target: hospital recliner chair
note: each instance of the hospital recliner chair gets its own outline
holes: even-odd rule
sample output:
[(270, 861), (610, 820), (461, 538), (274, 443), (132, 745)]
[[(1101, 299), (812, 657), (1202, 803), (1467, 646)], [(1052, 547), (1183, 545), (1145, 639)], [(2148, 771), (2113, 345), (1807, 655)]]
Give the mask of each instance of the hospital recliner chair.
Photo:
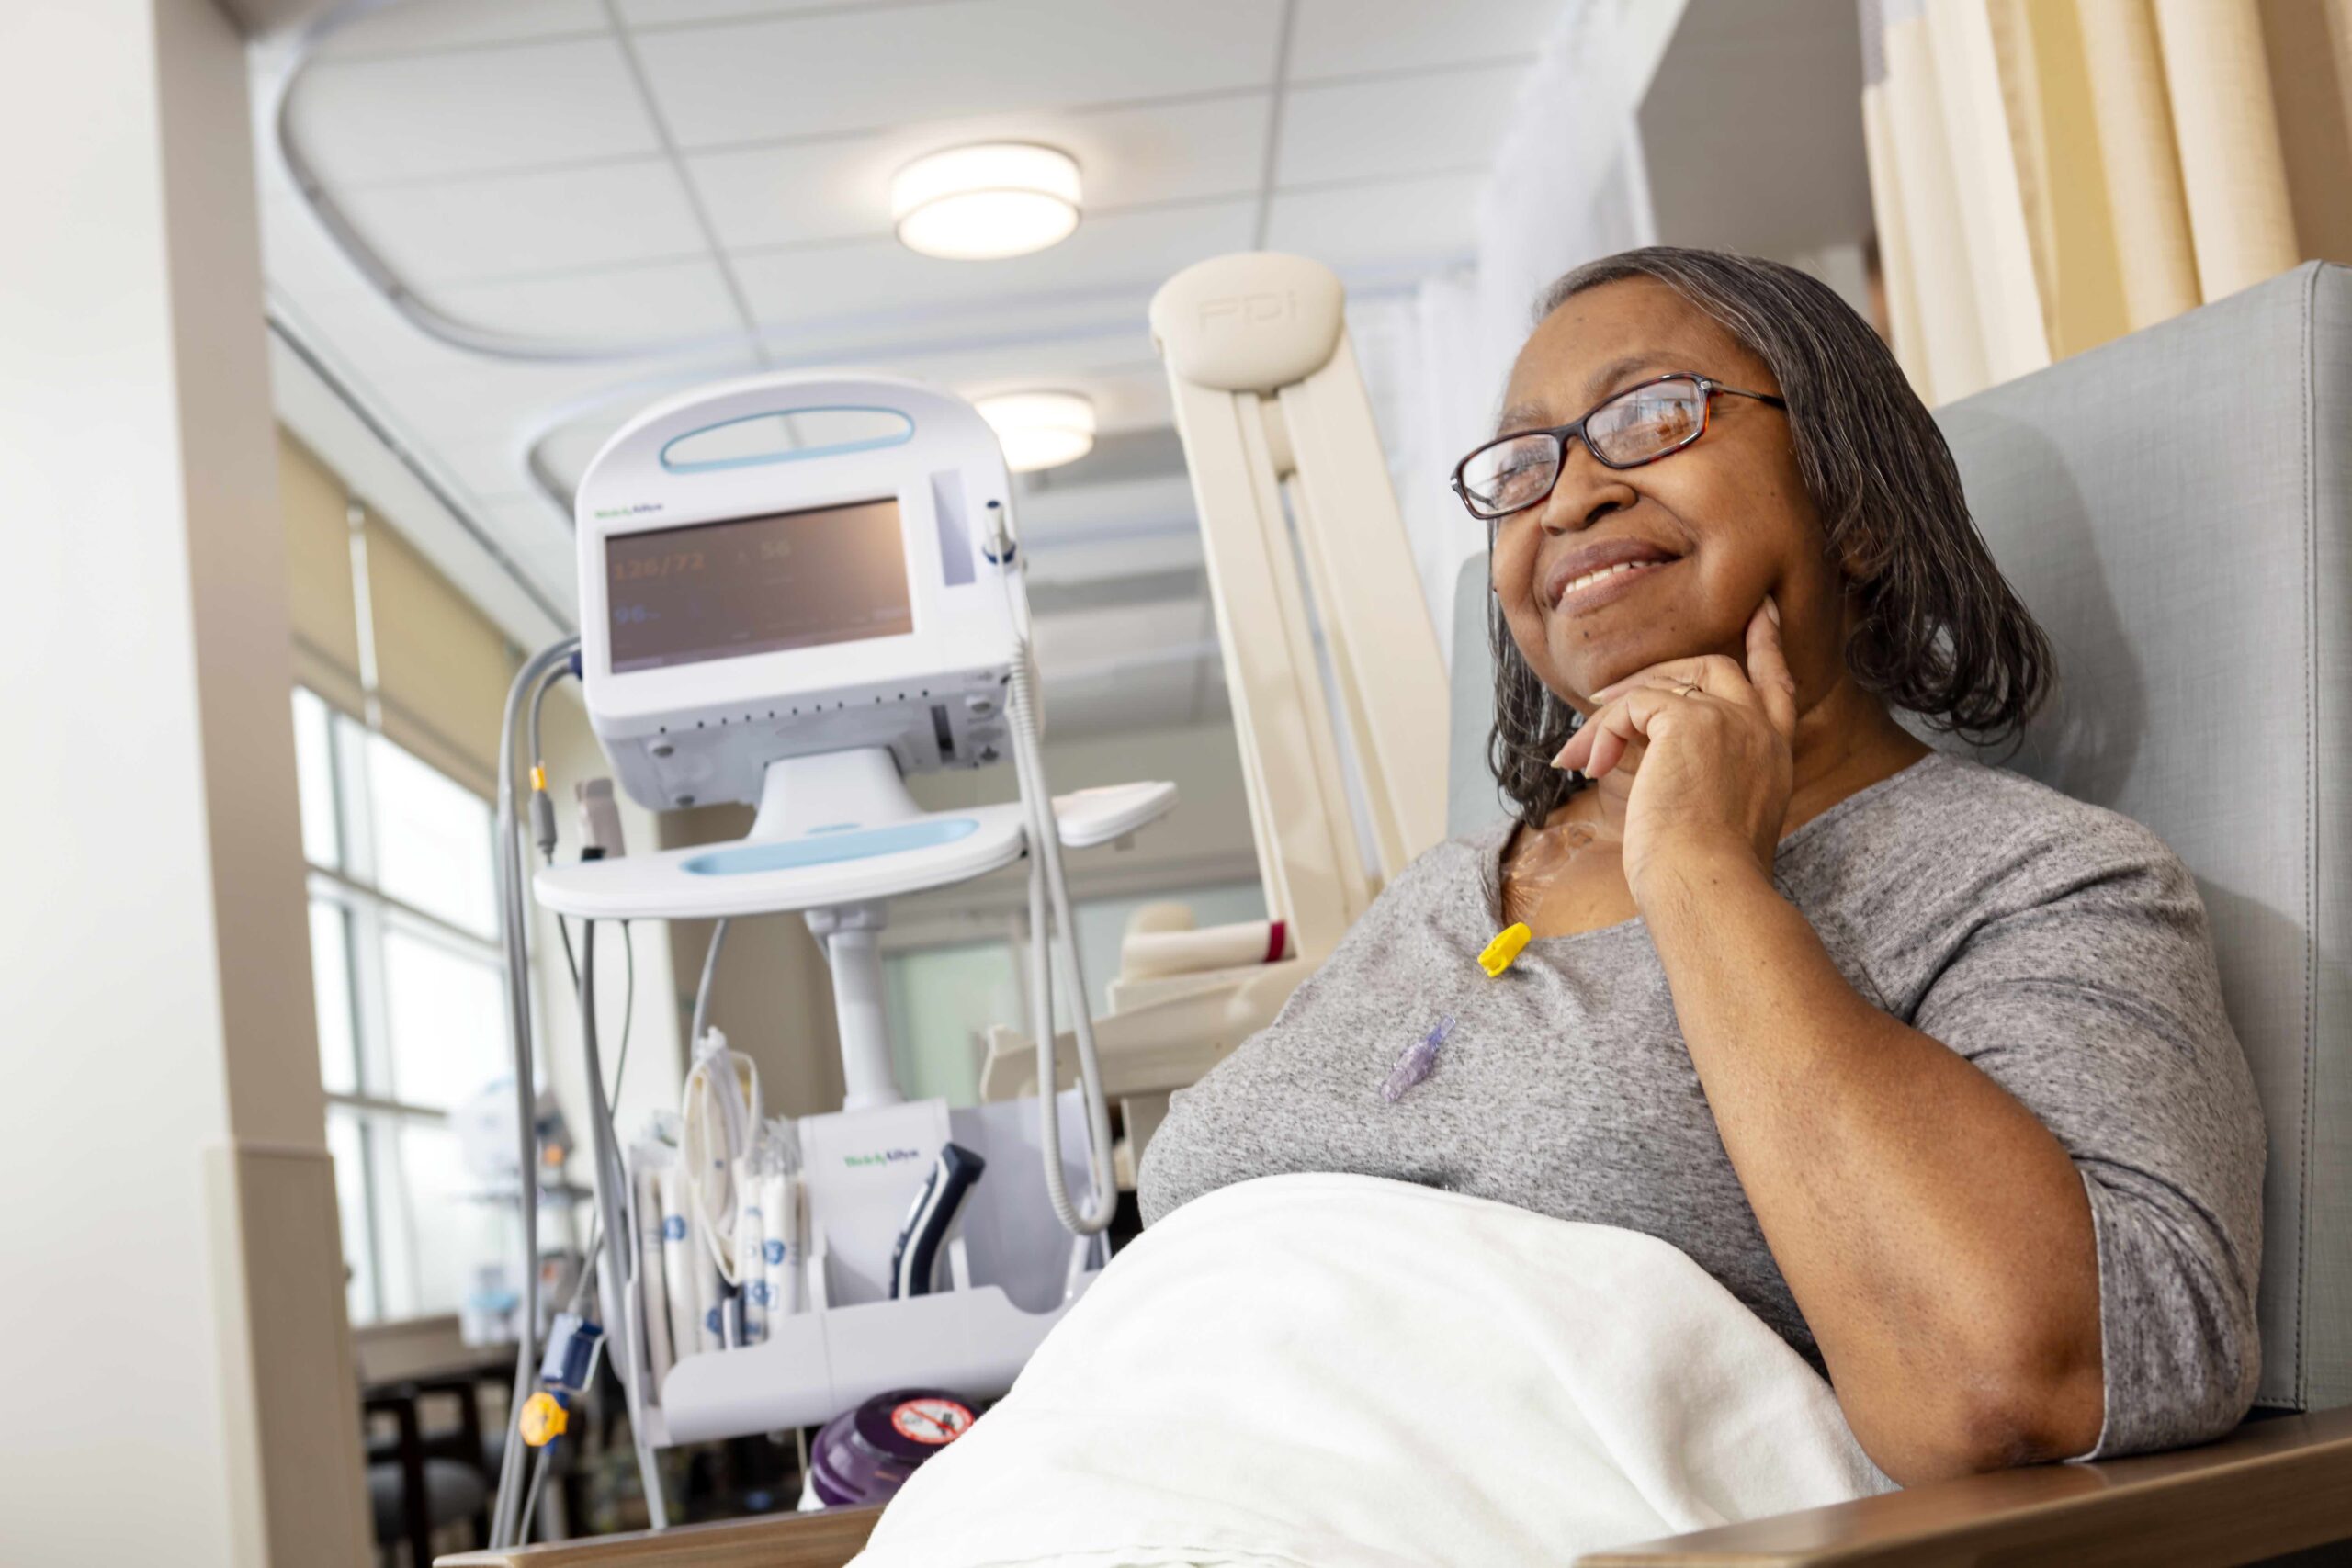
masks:
[[(2008, 765), (2142, 820), (2163, 835), (2199, 876), (2231, 1013), (2254, 1070), (2270, 1134), (2259, 1316), (2265, 1357), (2255, 1416), (2224, 1440), (2169, 1453), (1996, 1472), (1586, 1555), (1587, 1568), (2091, 1562), (2234, 1565), (2352, 1543), (2352, 963), (2345, 950), (2352, 892), (2352, 792), (2336, 782), (2352, 760), (2352, 269), (2313, 265), (1952, 406), (1941, 414), (1980, 526), (2056, 647), (2063, 686)], [(878, 1509), (770, 1518), (443, 1559), (444, 1568), (837, 1568), (860, 1547)], [(1456, 592), (1449, 816), (1456, 833), (1492, 820), (1499, 809), (1482, 761), (1489, 705), (1483, 559), (1465, 565)]]

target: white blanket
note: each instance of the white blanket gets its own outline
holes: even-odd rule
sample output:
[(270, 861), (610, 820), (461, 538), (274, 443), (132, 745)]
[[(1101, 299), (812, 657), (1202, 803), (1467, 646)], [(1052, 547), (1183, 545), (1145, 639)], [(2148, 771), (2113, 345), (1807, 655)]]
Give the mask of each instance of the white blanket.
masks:
[(1380, 1179), (1317, 1173), (1257, 1179), (1212, 1192), (1170, 1214), (1123, 1251), (1035, 1354), (1005, 1400), (914, 1475), (882, 1517), (856, 1568), (1234, 1564), (1333, 1567), (1566, 1562), (1575, 1553), (1892, 1490), (1852, 1438), (1829, 1387), (1789, 1347), (1683, 1253), (1656, 1238)]

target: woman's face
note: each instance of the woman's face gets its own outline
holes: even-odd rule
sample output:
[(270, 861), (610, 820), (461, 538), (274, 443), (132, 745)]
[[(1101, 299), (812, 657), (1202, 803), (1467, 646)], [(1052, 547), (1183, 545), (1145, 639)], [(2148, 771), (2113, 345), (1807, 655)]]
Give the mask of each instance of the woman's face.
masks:
[[(1491, 558), (1492, 580), (1514, 641), (1534, 673), (1555, 694), (1589, 712), (1584, 694), (1661, 660), (1706, 653), (1725, 653), (1743, 663), (1747, 624), (1769, 592), (1781, 608), (1783, 641), (1803, 697), (1841, 662), (1842, 582), (1825, 555), (1822, 527), (1796, 468), (1786, 413), (1748, 398), (1716, 396), (1702, 439), (1653, 463), (1620, 471), (1603, 467), (1576, 440), (1548, 500), (1499, 521)], [(1762, 362), (1665, 284), (1643, 276), (1615, 281), (1575, 295), (1539, 325), (1516, 359), (1498, 434), (1568, 423), (1625, 388), (1669, 372), (1697, 372), (1744, 390), (1778, 395), (1781, 389)], [(1586, 551), (1630, 543), (1657, 562), (1565, 593)]]

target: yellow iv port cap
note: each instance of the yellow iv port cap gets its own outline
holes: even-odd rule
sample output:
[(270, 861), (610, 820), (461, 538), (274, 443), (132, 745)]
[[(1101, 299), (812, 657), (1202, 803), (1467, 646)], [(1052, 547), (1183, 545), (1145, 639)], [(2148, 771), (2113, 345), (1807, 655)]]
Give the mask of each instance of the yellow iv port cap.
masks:
[(1498, 977), (1510, 967), (1532, 938), (1530, 928), (1523, 923), (1514, 923), (1494, 937), (1478, 957), (1477, 963), (1489, 977)]
[(519, 1429), (525, 1444), (535, 1449), (543, 1447), (565, 1432), (568, 1423), (568, 1413), (562, 1403), (550, 1393), (543, 1391), (532, 1394), (523, 1406), (519, 1420)]

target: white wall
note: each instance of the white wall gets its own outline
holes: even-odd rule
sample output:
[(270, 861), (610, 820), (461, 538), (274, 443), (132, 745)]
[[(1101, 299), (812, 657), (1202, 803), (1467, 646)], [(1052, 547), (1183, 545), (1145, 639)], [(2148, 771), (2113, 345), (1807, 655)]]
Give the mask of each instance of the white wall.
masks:
[(242, 44), (209, 0), (10, 0), (0, 11), (0, 521), (11, 590), (0, 625), (0, 701), (12, 738), (0, 780), (0, 818), (17, 825), (0, 922), (0, 1008), (7, 1076), (0, 1104), (0, 1260), (12, 1286), (0, 1350), (0, 1562), (32, 1563), (320, 1564), (355, 1562), (367, 1549), (356, 1404), (319, 1080), (287, 694), (291, 675)]

